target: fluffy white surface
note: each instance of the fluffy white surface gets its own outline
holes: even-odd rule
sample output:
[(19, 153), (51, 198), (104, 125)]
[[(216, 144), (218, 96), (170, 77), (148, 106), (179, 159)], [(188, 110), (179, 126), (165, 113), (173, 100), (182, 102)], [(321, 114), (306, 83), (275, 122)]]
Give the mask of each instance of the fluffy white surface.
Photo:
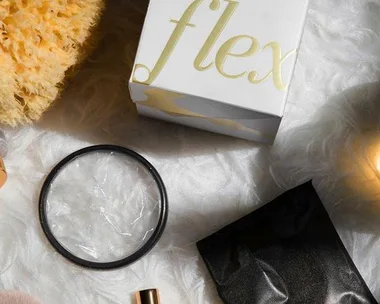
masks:
[[(305, 32), (285, 117), (275, 146), (271, 148), (248, 142), (151, 120), (134, 118), (132, 107), (125, 101), (128, 99), (126, 57), (130, 62), (135, 44), (126, 38), (137, 34), (138, 28), (133, 21), (142, 18), (135, 10), (131, 13), (129, 1), (111, 0), (105, 14), (103, 25), (104, 40), (99, 50), (72, 83), (59, 103), (36, 126), (7, 131), (11, 151), (6, 160), (10, 179), (0, 195), (0, 288), (5, 289), (19, 289), (37, 297), (44, 303), (131, 303), (134, 291), (155, 286), (161, 290), (163, 303), (219, 303), (214, 286), (196, 249), (195, 242), (255, 209), (286, 189), (312, 178), (349, 252), (376, 298), (380, 301), (380, 284), (378, 279), (380, 246), (380, 184), (376, 169), (380, 140), (379, 128), (380, 116), (380, 34), (380, 2), (376, 0), (311, 0)], [(130, 267), (110, 272), (97, 272), (85, 270), (72, 265), (56, 254), (46, 241), (40, 228), (37, 213), (39, 191), (46, 175), (57, 162), (76, 149), (99, 143), (113, 143), (129, 147), (143, 154), (157, 167), (167, 186), (170, 202), (170, 216), (166, 231), (158, 245), (148, 256)]]

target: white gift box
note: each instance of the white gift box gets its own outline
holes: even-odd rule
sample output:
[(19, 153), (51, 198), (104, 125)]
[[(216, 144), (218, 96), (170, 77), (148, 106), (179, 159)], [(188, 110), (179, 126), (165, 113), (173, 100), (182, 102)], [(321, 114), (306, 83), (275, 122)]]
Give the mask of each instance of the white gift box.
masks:
[(295, 64), (309, 0), (150, 0), (149, 6), (134, 66), (129, 85), (132, 99), (136, 103), (139, 114), (227, 135), (272, 144), (278, 130), (284, 111), (288, 90)]

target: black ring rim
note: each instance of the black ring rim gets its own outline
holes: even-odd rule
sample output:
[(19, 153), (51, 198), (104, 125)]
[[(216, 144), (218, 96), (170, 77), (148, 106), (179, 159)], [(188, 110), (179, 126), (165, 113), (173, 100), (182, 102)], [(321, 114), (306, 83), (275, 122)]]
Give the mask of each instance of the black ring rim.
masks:
[[(58, 163), (48, 175), (42, 187), (39, 202), (39, 216), (42, 229), (45, 235), (50, 243), (56, 251), (68, 260), (77, 265), (86, 268), (98, 270), (111, 270), (127, 266), (135, 262), (140, 259), (153, 249), (161, 237), (165, 229), (168, 217), (168, 201), (166, 189), (160, 175), (151, 163), (135, 151), (120, 146), (110, 145), (95, 145), (79, 150), (71, 154)], [(94, 152), (114, 152), (131, 157), (137, 161), (146, 168), (153, 177), (158, 187), (161, 201), (161, 207), (159, 219), (155, 230), (150, 238), (135, 252), (125, 258), (116, 261), (108, 262), (95, 262), (86, 260), (78, 257), (70, 252), (59, 243), (50, 228), (47, 217), (46, 206), (48, 194), (52, 184), (61, 171), (65, 167), (78, 158)]]

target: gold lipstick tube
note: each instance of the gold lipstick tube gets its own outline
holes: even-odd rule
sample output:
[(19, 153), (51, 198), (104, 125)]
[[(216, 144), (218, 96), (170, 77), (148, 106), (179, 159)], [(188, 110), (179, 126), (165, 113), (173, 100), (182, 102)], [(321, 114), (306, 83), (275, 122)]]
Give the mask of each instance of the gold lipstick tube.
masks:
[(160, 301), (159, 291), (156, 289), (148, 289), (150, 290), (145, 290), (137, 292), (136, 295), (136, 300), (137, 304), (158, 304), (162, 303)]

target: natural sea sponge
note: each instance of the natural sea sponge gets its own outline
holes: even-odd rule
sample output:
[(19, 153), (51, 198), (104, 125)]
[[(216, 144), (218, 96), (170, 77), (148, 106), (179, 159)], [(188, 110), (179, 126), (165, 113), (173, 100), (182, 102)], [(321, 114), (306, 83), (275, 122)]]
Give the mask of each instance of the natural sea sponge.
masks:
[(0, 123), (13, 126), (39, 119), (42, 114), (58, 96), (63, 86), (64, 79), (72, 68), (86, 57), (92, 47), (91, 38), (94, 28), (99, 20), (105, 0), (0, 0)]

